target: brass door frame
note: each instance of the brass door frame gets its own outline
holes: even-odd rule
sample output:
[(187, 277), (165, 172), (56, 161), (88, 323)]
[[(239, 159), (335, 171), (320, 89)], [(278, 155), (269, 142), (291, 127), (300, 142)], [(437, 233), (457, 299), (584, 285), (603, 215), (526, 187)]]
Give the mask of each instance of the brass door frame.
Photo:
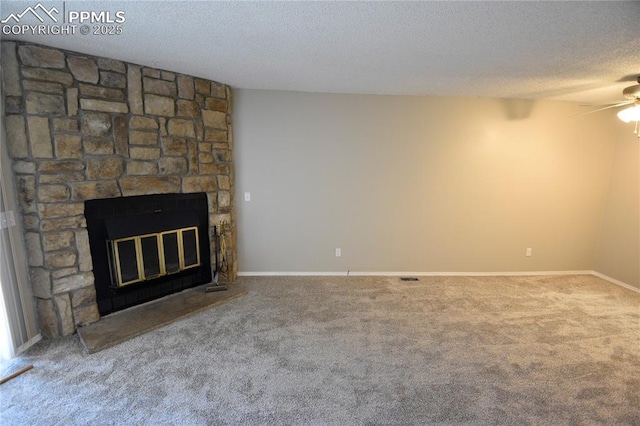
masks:
[[(117, 286), (121, 287), (150, 279), (167, 275), (163, 236), (169, 234), (176, 234), (178, 250), (179, 266), (179, 270), (171, 273), (177, 273), (192, 268), (197, 267), (201, 265), (198, 229), (196, 225), (192, 227), (182, 228), (156, 233), (152, 233), (116, 239), (107, 241), (108, 248), (108, 252), (113, 254), (113, 261), (115, 261), (116, 277)], [(119, 244), (127, 241), (134, 241), (135, 252), (138, 275), (137, 279), (127, 281), (123, 283), (121, 265), (119, 251)], [(156, 248), (159, 262), (160, 274), (151, 277), (147, 277), (144, 270), (144, 265), (142, 245), (142, 238), (156, 238)], [(195, 236), (195, 243), (197, 263), (189, 265), (185, 265), (184, 245), (184, 238), (183, 233), (186, 231), (193, 231)], [(112, 283), (115, 278), (112, 275)], [(110, 267), (110, 272), (114, 269)]]

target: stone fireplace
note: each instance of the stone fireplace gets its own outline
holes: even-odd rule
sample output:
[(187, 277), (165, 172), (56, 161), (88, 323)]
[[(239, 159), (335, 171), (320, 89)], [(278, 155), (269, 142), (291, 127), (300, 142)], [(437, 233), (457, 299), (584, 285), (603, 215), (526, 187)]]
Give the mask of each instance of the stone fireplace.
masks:
[[(95, 283), (104, 279), (104, 271), (94, 271), (84, 206), (95, 200), (120, 200), (133, 196), (161, 196), (165, 194), (198, 194), (206, 205), (209, 232), (197, 235), (207, 241), (207, 250), (200, 250), (200, 262), (208, 268), (214, 261), (213, 226), (225, 223), (227, 254), (229, 266), (228, 280), (234, 280), (237, 271), (233, 182), (231, 111), (231, 89), (224, 84), (168, 71), (21, 42), (2, 41), (2, 75), (4, 86), (6, 141), (13, 169), (21, 211), (31, 283), (43, 337), (54, 337), (72, 334), (78, 326), (95, 322), (100, 316)], [(186, 226), (179, 226), (180, 232), (169, 229), (148, 232), (154, 236), (133, 244), (149, 244), (161, 238), (169, 246), (180, 237), (181, 244), (192, 245), (193, 235)], [(193, 263), (182, 258), (182, 270), (175, 270), (175, 261), (164, 267), (164, 275), (186, 277)], [(133, 247), (123, 235), (110, 240), (125, 252)], [(147, 273), (151, 278), (158, 279), (149, 260)], [(167, 257), (173, 256), (173, 249), (168, 249)]]

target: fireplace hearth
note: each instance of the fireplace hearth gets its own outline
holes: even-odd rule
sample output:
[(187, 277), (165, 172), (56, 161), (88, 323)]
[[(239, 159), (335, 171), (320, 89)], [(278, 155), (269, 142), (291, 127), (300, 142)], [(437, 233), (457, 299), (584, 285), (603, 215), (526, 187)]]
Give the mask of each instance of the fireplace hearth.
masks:
[(188, 194), (161, 194), (85, 201), (85, 212), (94, 272), (97, 304), (100, 314), (104, 315), (146, 302), (192, 287), (211, 282), (212, 278), (211, 266), (209, 261), (211, 253), (206, 193)]

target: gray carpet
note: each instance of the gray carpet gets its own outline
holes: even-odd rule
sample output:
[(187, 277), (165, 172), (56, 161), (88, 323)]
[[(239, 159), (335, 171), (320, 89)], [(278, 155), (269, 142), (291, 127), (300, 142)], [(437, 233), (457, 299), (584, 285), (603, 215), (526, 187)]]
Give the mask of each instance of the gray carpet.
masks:
[(279, 278), (240, 278), (249, 295), (94, 354), (86, 354), (76, 336), (40, 343), (19, 360), (36, 368), (0, 386), (2, 425), (145, 424), (153, 425), (258, 424), (326, 425), (521, 424), (543, 425), (640, 424), (640, 295), (592, 276), (548, 277), (431, 277), (404, 283), (395, 278)]

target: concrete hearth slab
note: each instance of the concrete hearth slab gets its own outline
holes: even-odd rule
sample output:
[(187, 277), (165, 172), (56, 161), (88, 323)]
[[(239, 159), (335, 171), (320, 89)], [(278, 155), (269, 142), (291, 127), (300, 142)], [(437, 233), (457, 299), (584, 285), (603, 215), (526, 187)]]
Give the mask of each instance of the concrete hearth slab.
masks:
[(246, 290), (242, 284), (233, 284), (228, 286), (228, 290), (206, 293), (204, 285), (151, 302), (109, 315), (92, 324), (78, 328), (78, 335), (88, 353), (94, 353), (116, 345), (176, 321), (193, 315), (215, 306), (248, 294)]

